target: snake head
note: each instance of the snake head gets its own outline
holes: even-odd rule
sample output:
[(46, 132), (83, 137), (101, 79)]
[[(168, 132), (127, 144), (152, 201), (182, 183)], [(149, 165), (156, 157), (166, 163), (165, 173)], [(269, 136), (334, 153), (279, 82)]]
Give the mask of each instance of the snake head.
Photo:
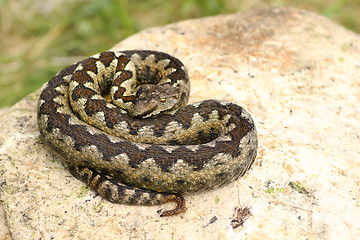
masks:
[(135, 100), (133, 101), (130, 109), (128, 109), (129, 115), (134, 117), (138, 117), (147, 118), (160, 113), (171, 113), (179, 104), (180, 95), (181, 95), (179, 88), (175, 86), (172, 86), (167, 83), (158, 85), (148, 84), (144, 84), (140, 86), (138, 91), (137, 91)]

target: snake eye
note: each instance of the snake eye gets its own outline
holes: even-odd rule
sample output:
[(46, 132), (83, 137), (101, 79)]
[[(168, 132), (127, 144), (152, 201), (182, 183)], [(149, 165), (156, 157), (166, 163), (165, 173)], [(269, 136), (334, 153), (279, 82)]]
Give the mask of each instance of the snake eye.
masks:
[(160, 102), (164, 103), (165, 101), (166, 103), (166, 99), (164, 98), (160, 98)]

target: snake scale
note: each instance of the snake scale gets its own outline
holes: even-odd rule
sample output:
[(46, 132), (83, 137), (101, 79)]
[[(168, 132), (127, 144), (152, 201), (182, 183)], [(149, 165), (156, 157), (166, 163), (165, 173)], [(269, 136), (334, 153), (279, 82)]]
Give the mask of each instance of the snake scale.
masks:
[(62, 156), (71, 174), (88, 185), (102, 197), (114, 203), (137, 205), (155, 205), (173, 201), (178, 204), (174, 209), (163, 211), (160, 216), (169, 216), (177, 214), (186, 210), (183, 194), (210, 189), (224, 185), (242, 176), (250, 167), (256, 158), (258, 141), (254, 122), (249, 113), (241, 107), (233, 103), (215, 100), (207, 100), (187, 105), (190, 86), (187, 72), (183, 64), (177, 59), (165, 53), (146, 50), (134, 50), (130, 51), (110, 51), (99, 53), (65, 68), (50, 80), (42, 91), (38, 103), (38, 125), (43, 141)]

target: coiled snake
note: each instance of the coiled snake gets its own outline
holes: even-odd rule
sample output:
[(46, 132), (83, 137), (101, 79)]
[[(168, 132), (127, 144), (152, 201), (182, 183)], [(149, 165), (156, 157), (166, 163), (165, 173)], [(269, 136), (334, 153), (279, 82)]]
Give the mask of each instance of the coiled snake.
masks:
[(249, 169), (257, 154), (257, 134), (253, 119), (245, 109), (233, 103), (214, 100), (208, 100), (186, 105), (189, 93), (189, 79), (185, 68), (179, 60), (165, 53), (143, 50), (108, 52), (100, 53), (67, 67), (49, 81), (40, 96), (38, 104), (38, 121), (39, 129), (44, 141), (63, 156), (65, 162), (73, 175), (87, 184), (100, 195), (111, 202), (136, 205), (154, 205), (174, 201), (178, 204), (174, 209), (161, 212), (161, 216), (169, 216), (177, 214), (185, 210), (185, 201), (181, 194), (210, 189), (223, 185), (240, 177)]

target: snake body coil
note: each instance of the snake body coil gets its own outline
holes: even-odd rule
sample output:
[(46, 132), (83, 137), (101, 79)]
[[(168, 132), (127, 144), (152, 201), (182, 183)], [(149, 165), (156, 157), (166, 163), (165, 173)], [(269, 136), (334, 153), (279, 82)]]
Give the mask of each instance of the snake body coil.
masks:
[(189, 93), (189, 81), (185, 67), (179, 60), (165, 53), (143, 50), (117, 52), (103, 52), (67, 67), (50, 80), (41, 94), (38, 104), (38, 123), (40, 132), (45, 142), (62, 155), (71, 173), (77, 178), (83, 181), (103, 197), (111, 202), (138, 205), (154, 205), (174, 201), (179, 204), (175, 209), (162, 212), (161, 216), (169, 216), (184, 211), (186, 204), (181, 194), (211, 189), (233, 181), (245, 173), (254, 161), (257, 153), (257, 134), (253, 119), (246, 110), (236, 104), (214, 100), (207, 100), (185, 106)]

